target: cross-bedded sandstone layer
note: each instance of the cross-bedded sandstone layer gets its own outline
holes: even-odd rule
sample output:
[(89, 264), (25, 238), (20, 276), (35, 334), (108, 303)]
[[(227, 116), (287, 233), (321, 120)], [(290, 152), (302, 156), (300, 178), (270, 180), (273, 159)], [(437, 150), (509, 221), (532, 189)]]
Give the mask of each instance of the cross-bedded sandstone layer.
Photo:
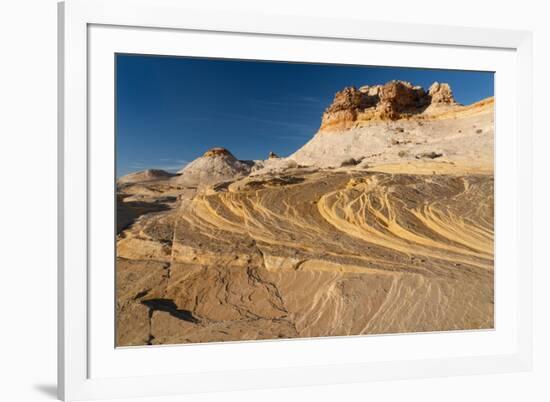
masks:
[(347, 335), (485, 328), (493, 327), (493, 178), (488, 175), (430, 175), (365, 172), (333, 172), (321, 170), (307, 173), (289, 172), (284, 176), (242, 179), (216, 191), (196, 195), (169, 212), (151, 214), (124, 232), (118, 241), (118, 345), (129, 345)]
[(447, 84), (434, 84), (428, 91), (397, 80), (380, 86), (343, 89), (323, 116), (320, 131), (292, 156), (285, 158), (272, 155), (264, 161), (240, 161), (224, 148), (212, 148), (173, 177), (154, 171), (118, 181), (117, 283), (116, 302), (118, 346), (207, 342), (493, 328), (494, 307), (493, 270), (494, 221), (493, 201), (493, 99), (488, 99), (466, 107), (456, 103)]

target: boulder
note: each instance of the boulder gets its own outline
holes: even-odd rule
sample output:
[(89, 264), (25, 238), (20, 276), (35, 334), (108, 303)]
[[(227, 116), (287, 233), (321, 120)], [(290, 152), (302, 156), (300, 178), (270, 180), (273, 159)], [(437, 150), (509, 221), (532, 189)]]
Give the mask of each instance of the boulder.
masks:
[(430, 87), (428, 93), (430, 100), (431, 104), (446, 104), (451, 105), (456, 104), (451, 88), (448, 83), (442, 83), (434, 82)]

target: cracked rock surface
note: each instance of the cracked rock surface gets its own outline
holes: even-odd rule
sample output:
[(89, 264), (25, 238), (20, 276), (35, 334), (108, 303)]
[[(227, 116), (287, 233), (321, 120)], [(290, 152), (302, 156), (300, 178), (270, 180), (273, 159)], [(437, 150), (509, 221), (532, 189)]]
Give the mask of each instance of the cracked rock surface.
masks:
[(428, 91), (408, 83), (394, 81), (384, 85), (343, 89), (323, 116), (320, 130), (309, 142), (288, 158), (271, 155), (264, 161), (240, 161), (224, 148), (212, 148), (175, 175), (153, 169), (121, 179), (117, 187), (116, 346), (171, 344), (494, 328), (494, 258), (493, 99), (488, 99), (469, 106), (457, 105), (448, 85), (435, 83)]
[(119, 236), (117, 263), (117, 345), (132, 345), (327, 336), (485, 328), (493, 327), (493, 178), (488, 175), (432, 175), (354, 171), (332, 171), (302, 172), (296, 169), (286, 174), (299, 180), (276, 180), (272, 177), (239, 179), (220, 191), (200, 192), (169, 210), (145, 215)]

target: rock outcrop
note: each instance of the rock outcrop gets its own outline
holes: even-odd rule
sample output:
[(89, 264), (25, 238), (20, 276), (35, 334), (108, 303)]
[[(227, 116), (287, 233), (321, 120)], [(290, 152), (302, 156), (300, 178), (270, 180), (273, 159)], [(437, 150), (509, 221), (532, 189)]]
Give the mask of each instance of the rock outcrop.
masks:
[(454, 99), (452, 91), (448, 83), (442, 83), (434, 82), (429, 89), (428, 94), (430, 98), (431, 104), (456, 104), (456, 101)]
[(176, 175), (163, 170), (157, 169), (148, 169), (145, 170), (129, 174), (121, 177), (117, 180), (117, 184), (123, 184), (145, 182), (159, 180), (165, 180)]
[(203, 157), (210, 158), (220, 157), (224, 158), (235, 159), (231, 152), (226, 149), (222, 147), (215, 147), (210, 149), (203, 154)]
[(250, 164), (236, 159), (231, 152), (224, 148), (216, 147), (207, 151), (200, 157), (190, 163), (181, 170), (179, 177), (175, 178), (175, 181), (183, 185), (200, 187), (240, 177), (249, 173), (251, 169)]
[[(356, 95), (361, 92), (366, 93), (367, 89), (341, 91), (346, 94), (333, 104), (324, 115), (321, 129), (307, 143), (288, 158), (303, 166), (328, 167), (346, 167), (349, 159), (361, 160), (368, 165), (395, 164), (404, 166), (420, 154), (439, 154), (438, 161), (457, 163), (464, 166), (475, 166), (484, 170), (492, 170), (494, 141), (494, 98), (488, 98), (468, 106), (457, 105), (447, 84), (433, 84), (428, 93), (422, 94), (421, 90), (403, 85), (367, 88), (371, 95), (379, 99), (374, 107), (362, 109), (358, 105), (366, 104)], [(370, 121), (365, 117), (370, 112)], [(338, 106), (344, 109), (337, 111)], [(366, 166), (359, 163), (358, 167)]]
[(321, 124), (320, 131), (332, 131), (352, 128), (363, 122), (385, 120), (396, 120), (402, 118), (408, 118), (424, 114), (428, 108), (432, 113), (435, 105), (453, 106), (458, 105), (454, 99), (449, 85), (435, 82), (426, 93), (423, 88), (404, 81), (391, 81), (383, 85), (365, 86), (358, 89), (354, 87), (346, 87), (335, 95), (333, 102), (324, 112)]

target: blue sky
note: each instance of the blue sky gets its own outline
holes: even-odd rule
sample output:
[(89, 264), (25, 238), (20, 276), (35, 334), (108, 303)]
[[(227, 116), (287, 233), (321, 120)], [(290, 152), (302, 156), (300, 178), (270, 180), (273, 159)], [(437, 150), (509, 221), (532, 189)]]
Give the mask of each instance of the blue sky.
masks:
[(408, 81), (427, 88), (435, 81), (450, 83), (458, 103), (468, 104), (493, 95), (493, 73), (422, 69), (269, 62), (130, 55), (118, 54), (116, 58), (116, 105), (117, 177), (135, 171), (151, 168), (175, 171), (201, 155), (211, 147), (220, 146), (227, 148), (239, 159), (265, 159), (270, 150), (282, 156), (289, 155), (309, 140), (318, 129), (323, 111), (331, 102), (336, 92), (347, 86), (356, 86), (381, 84), (394, 79)]

